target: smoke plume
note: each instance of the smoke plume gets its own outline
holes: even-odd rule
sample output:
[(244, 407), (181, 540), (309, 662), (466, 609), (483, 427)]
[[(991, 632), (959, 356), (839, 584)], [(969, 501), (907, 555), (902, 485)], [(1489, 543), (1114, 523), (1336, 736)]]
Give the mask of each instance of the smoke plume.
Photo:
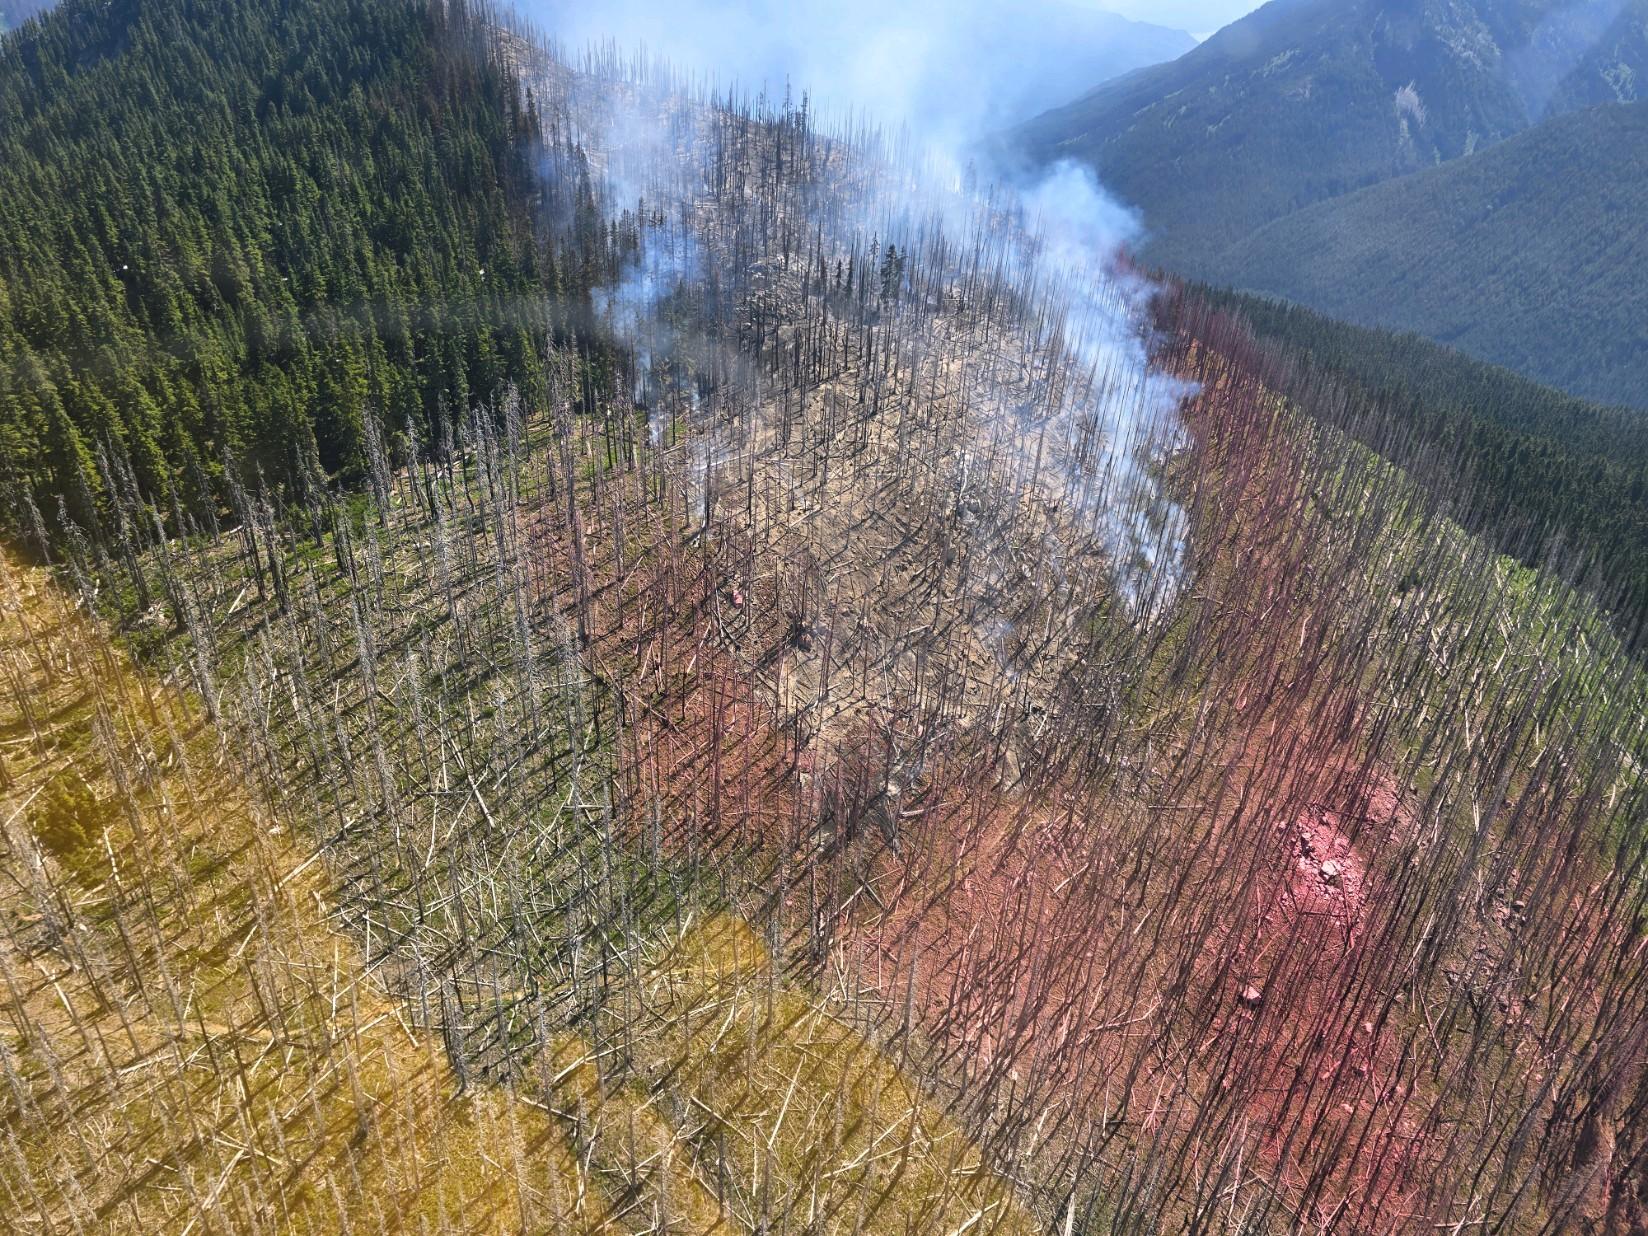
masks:
[[(1187, 389), (1151, 367), (1147, 321), (1153, 286), (1128, 269), (1124, 251), (1141, 238), (1138, 217), (1106, 194), (1090, 171), (1070, 163), (1026, 172), (995, 156), (991, 138), (1023, 100), (999, 69), (1002, 27), (1056, 30), (1073, 6), (1048, 0), (1004, 20), (998, 7), (975, 0), (955, 5), (800, 2), (752, 8), (711, 0), (667, 7), (649, 0), (623, 0), (597, 9), (536, 6), (530, 15), (574, 57), (593, 47), (586, 65), (671, 66), (585, 103), (576, 123), (609, 219), (633, 211), (640, 250), (594, 304), (600, 322), (634, 359), (634, 403), (647, 411), (655, 444), (677, 419), (717, 438), (692, 446), (707, 488), (713, 463), (735, 459), (744, 444), (727, 435), (758, 433), (760, 399), (743, 398), (739, 417), (702, 406), (719, 391), (701, 375), (744, 368), (735, 347), (740, 322), (703, 313), (706, 302), (729, 307), (767, 294), (747, 252), (706, 252), (698, 236), (705, 185), (722, 170), (704, 135), (702, 110), (712, 98), (758, 100), (754, 110), (810, 134), (851, 144), (862, 175), (814, 192), (806, 221), (784, 219), (782, 226), (863, 266), (874, 262), (883, 300), (896, 303), (906, 260), (945, 262), (953, 252), (990, 252), (1003, 277), (1052, 305), (1033, 341), (1077, 377), (1047, 383), (1030, 397), (983, 382), (973, 402), (982, 455), (1019, 455), (1050, 501), (1106, 544), (1121, 595), (1139, 616), (1155, 612), (1175, 593), (1183, 554), (1184, 516), (1159, 485), (1158, 466), (1177, 442), (1176, 410)], [(671, 320), (666, 305), (677, 296), (700, 306)], [(1054, 565), (1070, 557), (1069, 547), (1046, 546), (1045, 557)], [(665, 385), (679, 393), (673, 411), (659, 406)]]

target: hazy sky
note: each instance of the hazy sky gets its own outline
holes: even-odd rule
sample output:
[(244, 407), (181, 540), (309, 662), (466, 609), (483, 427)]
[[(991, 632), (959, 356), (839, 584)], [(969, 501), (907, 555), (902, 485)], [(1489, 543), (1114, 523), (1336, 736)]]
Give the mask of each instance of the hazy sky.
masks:
[[(1213, 9), (1234, 13), (1246, 0), (600, 0), (515, 0), (518, 6), (572, 48), (611, 37), (627, 48), (641, 43), (685, 67), (711, 70), (719, 81), (781, 93), (787, 80), (836, 115), (850, 106), (892, 123), (907, 123), (932, 144), (958, 148), (972, 138), (1002, 130), (1041, 111), (1075, 99), (1111, 76), (1148, 60), (1115, 65), (1116, 49), (1162, 38), (1123, 27), (1108, 10), (1132, 5), (1137, 15), (1163, 25), (1180, 10), (1178, 29), (1201, 35), (1214, 27)], [(1174, 48), (1148, 57), (1170, 59), (1182, 49)]]
[(1100, 7), (1134, 20), (1164, 25), (1187, 31), (1198, 36), (1205, 36), (1261, 6), (1257, 0), (1102, 0)]

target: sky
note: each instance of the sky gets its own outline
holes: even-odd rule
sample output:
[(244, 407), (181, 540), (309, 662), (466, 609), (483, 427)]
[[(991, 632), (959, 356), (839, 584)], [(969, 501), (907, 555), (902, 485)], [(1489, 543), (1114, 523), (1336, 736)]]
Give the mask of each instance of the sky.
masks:
[(1187, 31), (1198, 37), (1204, 37), (1261, 6), (1253, 0), (1106, 0), (1100, 7), (1133, 20), (1161, 24)]

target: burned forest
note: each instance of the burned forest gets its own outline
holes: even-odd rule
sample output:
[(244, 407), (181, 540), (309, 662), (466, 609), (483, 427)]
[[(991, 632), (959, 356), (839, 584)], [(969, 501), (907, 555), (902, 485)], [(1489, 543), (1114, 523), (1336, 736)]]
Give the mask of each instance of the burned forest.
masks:
[[(1552, 530), (1520, 559), (1475, 533), (1472, 478), (1361, 390), (1300, 369), (1229, 306), (1137, 266), (1082, 216), (1083, 177), (1067, 168), (1030, 183), (948, 161), (863, 119), (821, 115), (801, 88), (781, 98), (719, 86), (615, 46), (575, 53), (476, 5), (428, 8), (445, 83), (488, 82), (511, 116), (507, 192), (450, 234), (479, 237), (465, 303), (394, 311), (401, 330), (297, 313), (245, 381), (361, 349), (349, 418), (294, 397), (277, 428), (236, 437), (225, 415), (140, 443), (120, 416), (80, 420), (66, 381), (36, 466), (8, 465), (0, 692), (0, 1208), (14, 1232), (1063, 1233), (1628, 1233), (1648, 1222), (1648, 678), (1599, 568)], [(487, 143), (439, 155), (481, 177)], [(10, 398), (30, 387), (0, 332)]]

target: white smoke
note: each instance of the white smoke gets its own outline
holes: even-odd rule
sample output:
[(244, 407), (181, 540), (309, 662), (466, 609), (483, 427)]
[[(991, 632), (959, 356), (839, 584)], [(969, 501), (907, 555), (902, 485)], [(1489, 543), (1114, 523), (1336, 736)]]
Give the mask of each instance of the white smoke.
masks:
[(799, 94), (805, 88), (825, 114), (867, 113), (889, 124), (906, 124), (925, 141), (956, 145), (1070, 101), (1118, 73), (1189, 50), (1190, 39), (1178, 31), (1130, 22), (1091, 0), (784, 0), (616, 0), (578, 5), (529, 0), (526, 11), (573, 47), (612, 39), (622, 48), (641, 46), (662, 52), (677, 64), (777, 102), (789, 85)]
[(1106, 194), (1089, 168), (1064, 161), (1020, 190), (1032, 233), (1043, 245), (1042, 257), (1071, 307), (1071, 346), (1099, 381), (1080, 407), (1066, 410), (1069, 415), (1097, 415), (1105, 421), (1104, 449), (1097, 471), (1111, 482), (1101, 493), (1106, 508), (1088, 510), (1088, 517), (1105, 529), (1123, 594), (1135, 610), (1159, 611), (1172, 597), (1172, 590), (1153, 591), (1165, 573), (1176, 581), (1185, 547), (1186, 522), (1183, 510), (1164, 493), (1150, 468), (1180, 444), (1183, 434), (1176, 411), (1195, 387), (1152, 366), (1148, 352), (1149, 304), (1155, 290), (1149, 282), (1119, 265), (1117, 258), (1142, 235), (1138, 215)]
[[(1062, 306), (1059, 344), (1087, 377), (1035, 411), (1036, 469), (1064, 470), (1060, 500), (1079, 513), (1107, 544), (1122, 595), (1136, 615), (1154, 614), (1174, 592), (1184, 548), (1184, 516), (1159, 485), (1157, 466), (1178, 440), (1177, 408), (1188, 389), (1151, 367), (1148, 340), (1150, 285), (1128, 269), (1123, 253), (1141, 239), (1138, 216), (1108, 196), (1090, 170), (1070, 163), (1026, 174), (986, 155), (1003, 115), (984, 37), (1000, 21), (1000, 8), (977, 0), (942, 6), (904, 0), (736, 6), (714, 0), (664, 6), (653, 0), (621, 0), (599, 7), (536, 7), (532, 12), (563, 45), (644, 46), (699, 80), (742, 84), (745, 93), (808, 108), (816, 127), (829, 133), (832, 123), (819, 118), (819, 98), (828, 98), (838, 118), (833, 127), (866, 134), (876, 124), (891, 126), (892, 142), (867, 156), (884, 173), (858, 186), (833, 188), (812, 227), (861, 253), (923, 245), (939, 231), (964, 245), (1005, 245), (1011, 268)], [(691, 202), (702, 167), (693, 148), (691, 109), (622, 98), (592, 120), (608, 211), (639, 210), (642, 253), (617, 283), (596, 297), (596, 312), (635, 357), (634, 402), (648, 409), (655, 441), (664, 431), (657, 390), (660, 358), (702, 347), (698, 323), (669, 323), (661, 309), (682, 283), (703, 279), (705, 261), (686, 218), (651, 217), (661, 204)], [(736, 455), (738, 443), (704, 443), (705, 469)], [(673, 402), (682, 416), (699, 402), (695, 387)], [(1031, 426), (1016, 426), (1027, 451)]]
[(663, 217), (647, 215), (644, 205), (637, 222), (641, 239), (640, 251), (615, 284), (596, 289), (592, 300), (597, 322), (615, 339), (623, 340), (632, 352), (635, 371), (631, 392), (634, 404), (649, 411), (654, 445), (661, 443), (665, 426), (658, 408), (656, 364), (679, 349), (681, 341), (667, 310), (670, 299), (701, 276), (701, 253), (693, 233)]

